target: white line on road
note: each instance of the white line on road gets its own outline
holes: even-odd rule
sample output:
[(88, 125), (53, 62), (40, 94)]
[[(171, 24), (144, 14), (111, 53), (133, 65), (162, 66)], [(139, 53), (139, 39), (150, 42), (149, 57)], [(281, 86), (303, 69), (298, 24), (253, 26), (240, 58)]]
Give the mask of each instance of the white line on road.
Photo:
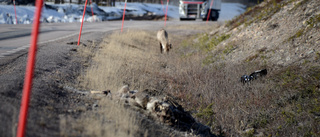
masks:
[[(5, 52), (0, 54), (0, 59), (5, 57), (8, 56), (9, 56), (22, 50), (26, 49), (30, 47), (30, 44), (23, 46), (19, 46), (19, 47)], [(41, 42), (36, 43), (39, 45), (39, 44), (43, 44), (56, 41), (59, 40), (67, 38), (78, 35), (78, 33), (75, 33), (65, 36), (54, 39)], [(93, 31), (85, 31), (83, 32), (82, 33), (82, 34), (91, 32)]]

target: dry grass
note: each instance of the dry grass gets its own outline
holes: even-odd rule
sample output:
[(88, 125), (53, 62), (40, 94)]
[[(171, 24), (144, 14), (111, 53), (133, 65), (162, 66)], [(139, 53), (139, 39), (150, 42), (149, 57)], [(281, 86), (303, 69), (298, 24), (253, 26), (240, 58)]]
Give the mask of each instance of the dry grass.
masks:
[[(109, 89), (115, 95), (119, 88), (125, 85), (130, 85), (130, 89), (133, 89), (141, 91), (145, 89), (154, 89), (162, 91), (161, 81), (158, 81), (155, 75), (159, 69), (166, 69), (166, 61), (169, 59), (164, 55), (160, 55), (159, 44), (156, 40), (156, 32), (152, 32), (137, 30), (128, 30), (127, 32), (121, 33), (114, 33), (106, 37), (100, 45), (100, 47), (93, 58), (90, 66), (79, 79), (81, 83), (80, 87), (90, 90), (105, 90)], [(175, 133), (166, 132), (163, 128), (137, 115), (141, 115), (131, 109), (129, 109), (115, 100), (110, 100), (106, 98), (102, 98), (98, 104), (99, 106), (96, 111), (88, 112), (79, 119), (76, 125), (80, 125), (79, 128), (81, 128), (85, 135), (92, 136), (162, 136), (175, 135)], [(164, 60), (159, 58), (164, 56)]]
[[(101, 44), (101, 48), (95, 56), (92, 63), (83, 78), (84, 87), (91, 90), (104, 90), (109, 89), (114, 93), (125, 84), (129, 84), (132, 89), (144, 90), (145, 89), (153, 89), (163, 93), (172, 95), (189, 111), (194, 112), (194, 116), (200, 121), (212, 127), (212, 131), (218, 134), (233, 135), (237, 135), (241, 131), (249, 127), (251, 118), (259, 114), (258, 110), (269, 105), (268, 102), (272, 93), (262, 92), (259, 91), (269, 91), (269, 86), (264, 85), (269, 83), (265, 81), (252, 87), (244, 86), (240, 83), (238, 78), (243, 74), (243, 69), (247, 74), (259, 68), (247, 68), (245, 64), (220, 64), (220, 66), (204, 66), (203, 61), (205, 57), (202, 51), (194, 52), (196, 45), (187, 45), (191, 41), (181, 42), (184, 37), (174, 38), (173, 42), (175, 46), (173, 50), (167, 55), (159, 54), (158, 44), (155, 38), (155, 32), (151, 32), (135, 30), (129, 30), (128, 32), (122, 33), (114, 33), (106, 38)], [(130, 118), (124, 121), (130, 122), (126, 125), (133, 125), (132, 129), (127, 129), (130, 127), (123, 127), (121, 122), (117, 123), (119, 130), (128, 131), (134, 135), (140, 132), (135, 126), (140, 125), (139, 121), (133, 121), (129, 119), (135, 119), (123, 113), (113, 113), (97, 112), (100, 116), (96, 121), (87, 125), (101, 125), (109, 123), (100, 123), (106, 117), (111, 117), (110, 119), (116, 119), (120, 116)], [(85, 129), (87, 134), (101, 136), (101, 132), (105, 133), (116, 134), (112, 129), (108, 129), (109, 126), (100, 126), (105, 128), (100, 129), (94, 128)], [(105, 106), (111, 102), (107, 103), (100, 102), (103, 111), (108, 111), (114, 108)], [(87, 117), (85, 123), (91, 121), (92, 117)], [(183, 30), (186, 28), (182, 27), (179, 29)], [(112, 117), (113, 115), (117, 115), (118, 117)], [(110, 132), (104, 132), (104, 130), (108, 130)], [(96, 132), (100, 134), (93, 134)]]
[[(76, 136), (80, 133), (82, 133), (82, 136), (92, 136), (97, 137), (108, 136), (112, 137), (125, 136), (132, 137), (137, 135), (140, 127), (141, 121), (137, 117), (135, 113), (129, 109), (127, 109), (120, 104), (118, 104), (106, 98), (102, 98), (99, 102), (97, 107), (93, 106), (94, 110), (93, 111), (89, 111), (85, 113), (78, 117), (72, 117), (68, 115), (60, 115), (60, 136)], [(79, 112), (79, 108), (78, 109)]]
[[(81, 79), (84, 88), (92, 90), (104, 90), (109, 89), (114, 93), (125, 84), (129, 84), (131, 89), (143, 90), (148, 89), (153, 89), (163, 94), (170, 94), (199, 121), (209, 126), (214, 133), (224, 136), (251, 136), (260, 133), (273, 136), (299, 135), (316, 135), (320, 128), (316, 126), (320, 122), (316, 117), (319, 111), (319, 84), (315, 81), (319, 81), (319, 67), (307, 62), (305, 67), (298, 67), (295, 63), (289, 69), (267, 65), (253, 56), (242, 62), (233, 63), (223, 58), (228, 54), (233, 54), (233, 52), (226, 52), (218, 48), (211, 48), (211, 52), (201, 50), (201, 44), (210, 43), (209, 39), (203, 41), (193, 42), (194, 39), (182, 40), (193, 36), (183, 34), (188, 27), (181, 26), (179, 27), (168, 27), (169, 37), (174, 46), (168, 55), (160, 54), (158, 43), (155, 38), (156, 32), (152, 32), (137, 30), (130, 30), (124, 33), (114, 33), (105, 39), (93, 59), (92, 64)], [(146, 126), (142, 120), (137, 120), (136, 112), (132, 112), (109, 100), (101, 100), (98, 104), (102, 107), (95, 113), (85, 116), (80, 123), (88, 123), (84, 130), (87, 135), (102, 136), (131, 136), (158, 135), (164, 131), (156, 127)], [(240, 81), (241, 76), (263, 68), (268, 68), (268, 76), (243, 85)], [(211, 53), (217, 53), (211, 56), (219, 55), (218, 62), (205, 63)], [(259, 49), (256, 54), (266, 51), (264, 49)], [(127, 118), (122, 122), (120, 118)], [(109, 122), (102, 122), (109, 118)], [(251, 132), (244, 132), (247, 128)], [(112, 128), (116, 125), (116, 130)]]
[[(211, 26), (214, 26), (212, 24), (208, 25), (204, 23), (206, 22), (202, 22), (203, 24), (203, 26), (199, 27), (199, 22), (198, 22), (194, 24), (180, 25), (168, 26), (167, 29), (170, 30), (176, 30), (174, 29), (181, 30), (188, 30), (186, 29), (193, 30), (198, 30), (203, 32), (201, 33), (209, 33), (212, 29), (213, 27)], [(216, 24), (215, 24), (214, 25), (218, 25)]]
[[(152, 63), (154, 62), (155, 58), (152, 53), (156, 53), (155, 48), (156, 43), (155, 39), (153, 39), (151, 34), (143, 31), (134, 32), (134, 30), (128, 30), (130, 31), (121, 34), (119, 33), (115, 33), (110, 36), (103, 41), (101, 45), (101, 48), (93, 59), (93, 64), (87, 72), (84, 79), (86, 79), (84, 83), (88, 88), (98, 90), (104, 90), (109, 89), (112, 91), (116, 91), (122, 86), (126, 84), (130, 84), (132, 88), (140, 85), (131, 85), (138, 78), (142, 72), (135, 74), (134, 75), (135, 71), (145, 71), (145, 68), (152, 67)], [(147, 43), (153, 43), (154, 45), (144, 44)], [(150, 60), (148, 64), (146, 58)], [(143, 66), (140, 64), (144, 64)], [(150, 52), (147, 54), (145, 53)]]
[(87, 113), (81, 117), (85, 117), (83, 119), (79, 120), (80, 125), (84, 124), (85, 122), (84, 132), (86, 135), (91, 136), (98, 136), (96, 137), (108, 136), (112, 137), (125, 136), (131, 137), (136, 136), (138, 132), (140, 127), (139, 126), (141, 123), (134, 112), (129, 109), (127, 109), (119, 104), (117, 104), (111, 100), (105, 98), (101, 100), (100, 99), (98, 108), (91, 113)]
[(253, 84), (243, 85), (239, 80), (241, 75), (250, 73), (259, 68), (247, 68), (245, 64), (221, 64), (218, 66), (203, 66), (201, 54), (197, 54), (186, 58), (177, 62), (173, 62), (178, 71), (171, 74), (167, 74), (168, 80), (169, 81), (168, 87), (173, 87), (166, 91), (179, 99), (179, 100), (189, 111), (194, 112), (194, 116), (203, 123), (211, 127), (213, 131), (217, 134), (229, 136), (234, 135), (239, 135), (241, 131), (250, 128), (252, 120), (261, 112), (271, 104), (272, 97), (274, 93), (270, 92), (265, 92), (271, 90), (270, 82), (265, 80), (258, 80), (251, 83)]
[[(91, 90), (104, 90), (109, 89), (115, 93), (119, 88), (125, 84), (129, 84), (133, 80), (135, 79), (135, 75), (129, 78), (129, 74), (136, 70), (128, 69), (131, 68), (135, 68), (139, 63), (144, 56), (143, 52), (149, 47), (142, 47), (140, 43), (136, 39), (140, 37), (147, 38), (149, 34), (142, 32), (136, 33), (128, 31), (128, 32), (120, 34), (121, 33), (115, 33), (111, 35), (104, 40), (100, 46), (101, 47), (93, 59), (92, 65), (89, 68), (83, 78), (83, 86)], [(91, 113), (84, 117), (84, 120), (80, 123), (87, 123), (88, 127), (85, 127), (86, 134), (92, 136), (136, 136), (139, 131), (139, 125), (141, 125), (133, 111), (127, 109), (111, 100), (107, 99), (102, 99), (98, 104), (102, 106), (95, 112)], [(93, 117), (92, 115), (98, 115)]]
[[(302, 65), (298, 61), (287, 67), (281, 67), (272, 65), (271, 60), (265, 59), (271, 64), (266, 64), (260, 60), (245, 60), (239, 63), (231, 63), (234, 61), (224, 59), (223, 56), (219, 58), (219, 62), (212, 62), (203, 66), (202, 62), (208, 60), (203, 58), (203, 50), (196, 50), (197, 52), (190, 48), (185, 48), (189, 50), (179, 50), (185, 54), (190, 54), (177, 63), (173, 62), (180, 71), (176, 71), (176, 73), (170, 74), (173, 81), (170, 86), (174, 88), (167, 91), (180, 99), (180, 102), (202, 122), (211, 127), (213, 132), (220, 135), (229, 136), (250, 136), (258, 134), (284, 136), (290, 135), (297, 136), (303, 135), (310, 136), (319, 134), (319, 128), (315, 125), (319, 124), (319, 120), (316, 115), (318, 115), (319, 109), (320, 90), (318, 85), (319, 77), (319, 65), (312, 63), (312, 56), (304, 61)], [(251, 73), (256, 70), (264, 68), (268, 68), (268, 76), (243, 85), (240, 81), (240, 76)], [(223, 55), (224, 53), (218, 49), (213, 49), (212, 53), (216, 55)], [(201, 45), (206, 42), (197, 41), (199, 42), (191, 44), (188, 47), (197, 47), (193, 45)], [(247, 132), (243, 132), (248, 129), (254, 129), (253, 132)]]
[[(176, 68), (175, 73), (165, 73), (163, 74), (169, 82), (168, 87), (173, 87), (166, 91), (177, 97), (186, 109), (191, 111), (198, 120), (211, 127), (213, 132), (220, 135), (229, 136), (249, 136), (261, 133), (265, 135), (277, 135), (281, 136), (292, 135), (317, 135), (319, 130), (316, 125), (320, 123), (316, 116), (319, 111), (319, 96), (320, 92), (318, 84), (319, 76), (319, 66), (306, 61), (303, 67), (293, 63), (289, 68), (276, 68), (276, 66), (266, 66), (263, 62), (255, 61), (243, 62), (238, 64), (230, 63), (231, 61), (220, 59), (220, 63), (213, 63), (207, 66), (202, 64), (204, 60), (203, 54), (200, 49), (196, 53), (186, 50), (182, 50), (183, 54), (194, 53), (181, 59), (170, 60), (168, 64), (173, 64)], [(269, 72), (267, 77), (253, 81), (248, 84), (243, 85), (240, 81), (240, 76), (251, 73), (256, 70), (262, 69), (267, 68)], [(247, 133), (243, 131), (253, 128), (254, 132)]]

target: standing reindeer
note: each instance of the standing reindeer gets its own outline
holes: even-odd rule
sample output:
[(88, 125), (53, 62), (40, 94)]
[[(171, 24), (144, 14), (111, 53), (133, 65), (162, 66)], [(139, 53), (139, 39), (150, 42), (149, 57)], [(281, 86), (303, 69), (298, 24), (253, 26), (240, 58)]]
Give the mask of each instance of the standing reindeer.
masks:
[(168, 37), (168, 33), (163, 29), (162, 29), (158, 31), (157, 34), (157, 38), (160, 44), (160, 51), (162, 54), (163, 50), (166, 54), (167, 53), (170, 51), (168, 50), (172, 48), (172, 47), (170, 43), (169, 42)]

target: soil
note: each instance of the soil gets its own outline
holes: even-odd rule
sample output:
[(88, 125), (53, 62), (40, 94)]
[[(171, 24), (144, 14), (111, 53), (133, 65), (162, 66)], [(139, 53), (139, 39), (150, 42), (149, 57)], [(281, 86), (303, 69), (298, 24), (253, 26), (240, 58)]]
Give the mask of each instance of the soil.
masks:
[[(33, 86), (29, 108), (28, 119), (28, 123), (26, 135), (29, 136), (59, 136), (60, 125), (59, 120), (59, 115), (64, 114), (69, 114), (73, 117), (77, 117), (81, 112), (76, 111), (71, 113), (69, 111), (76, 106), (84, 106), (85, 103), (91, 103), (92, 101), (79, 94), (65, 91), (61, 85), (68, 83), (73, 82), (83, 68), (82, 64), (88, 60), (88, 58), (84, 58), (75, 55), (77, 46), (66, 44), (70, 41), (76, 41), (75, 37), (41, 45), (38, 49), (37, 55), (36, 68), (34, 72)], [(22, 54), (14, 56), (6, 60), (1, 62), (0, 81), (0, 90), (1, 106), (0, 110), (1, 128), (0, 130), (1, 136), (15, 136), (18, 120), (19, 110), (20, 106), (26, 65), (27, 55), (26, 50)], [(103, 38), (104, 33), (90, 33), (85, 36), (82, 41), (87, 44), (92, 42), (85, 38), (95, 37), (97, 42)]]

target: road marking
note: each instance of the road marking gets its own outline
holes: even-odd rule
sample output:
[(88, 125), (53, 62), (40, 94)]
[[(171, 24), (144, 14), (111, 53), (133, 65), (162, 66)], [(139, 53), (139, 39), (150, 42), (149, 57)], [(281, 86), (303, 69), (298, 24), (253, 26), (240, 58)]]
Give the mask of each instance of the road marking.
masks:
[[(27, 45), (21, 46), (19, 46), (19, 47), (5, 52), (0, 54), (0, 59), (11, 55), (20, 51), (26, 49), (30, 47), (30, 44)], [(74, 34), (70, 34), (66, 36), (61, 37), (54, 39), (41, 42), (36, 43), (38, 44), (43, 44), (52, 42), (63, 39), (78, 35), (78, 33), (72, 33)], [(86, 33), (92, 32), (94, 31), (84, 31), (83, 34)]]

